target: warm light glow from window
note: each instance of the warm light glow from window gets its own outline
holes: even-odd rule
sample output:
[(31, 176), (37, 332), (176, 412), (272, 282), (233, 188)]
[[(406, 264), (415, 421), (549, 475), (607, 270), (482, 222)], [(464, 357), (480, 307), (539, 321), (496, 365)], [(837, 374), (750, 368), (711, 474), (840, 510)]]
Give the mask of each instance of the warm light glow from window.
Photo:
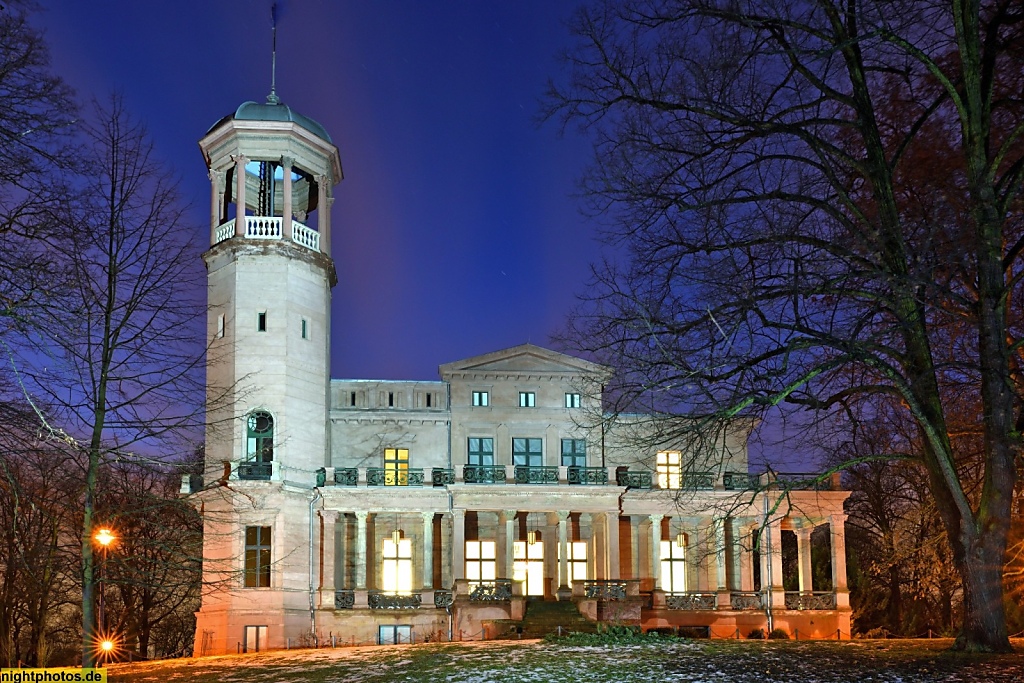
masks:
[(466, 541), (466, 579), (477, 584), (486, 583), (493, 583), (496, 577), (496, 543), (492, 541)]
[(412, 563), (412, 544), (411, 539), (402, 539), (396, 544), (392, 538), (386, 538), (383, 543), (383, 558), (382, 587), (385, 592), (406, 594), (411, 593), (413, 572)]
[(681, 458), (679, 452), (657, 452), (656, 467), (658, 486), (663, 489), (676, 489), (680, 488), (681, 475)]
[(587, 579), (587, 543), (584, 541), (575, 541), (567, 544), (568, 556), (568, 586), (571, 587), (573, 581), (583, 581)]
[(661, 556), (661, 587), (665, 592), (686, 592), (685, 546), (681, 546), (675, 541), (662, 540), (660, 544)]
[(544, 544), (540, 542), (529, 544), (523, 541), (515, 541), (513, 547), (514, 560), (513, 565), (513, 581), (524, 582), (524, 594), (530, 596), (544, 596)]

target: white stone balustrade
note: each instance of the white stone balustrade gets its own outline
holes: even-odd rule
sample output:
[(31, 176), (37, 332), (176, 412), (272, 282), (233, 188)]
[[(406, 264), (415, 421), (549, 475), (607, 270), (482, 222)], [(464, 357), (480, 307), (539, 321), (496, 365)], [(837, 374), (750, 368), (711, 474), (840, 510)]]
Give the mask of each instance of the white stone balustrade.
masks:
[[(283, 239), (283, 219), (279, 217), (246, 216), (243, 236), (247, 239)], [(320, 252), (320, 233), (297, 221), (292, 220), (292, 241), (297, 244), (316, 252)], [(231, 219), (216, 228), (214, 236), (216, 244), (235, 236), (235, 219)]]

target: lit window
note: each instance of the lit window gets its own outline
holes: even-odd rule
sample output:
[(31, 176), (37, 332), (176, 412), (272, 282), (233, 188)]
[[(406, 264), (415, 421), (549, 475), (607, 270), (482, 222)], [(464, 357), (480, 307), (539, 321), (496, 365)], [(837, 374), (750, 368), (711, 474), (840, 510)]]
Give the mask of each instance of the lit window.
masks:
[[(584, 541), (567, 542), (568, 558), (568, 584), (570, 588), (573, 581), (585, 581), (587, 578), (587, 543)], [(560, 545), (559, 547), (559, 558), (560, 556)]]
[(535, 407), (535, 392), (519, 392), (519, 407)]
[(384, 538), (382, 553), (383, 564), (382, 579), (382, 587), (385, 592), (407, 594), (412, 592), (412, 544), (411, 539), (400, 538), (396, 544), (394, 537)]
[(494, 464), (493, 447), (493, 438), (480, 438), (472, 437), (468, 439), (468, 459), (467, 464), (474, 466), (490, 466)]
[(680, 452), (658, 452), (656, 458), (656, 469), (658, 486), (663, 489), (676, 489), (680, 488), (681, 468)]
[(680, 545), (678, 540), (662, 540), (660, 546), (661, 570), (661, 589), (670, 593), (686, 592), (685, 545)]
[(524, 541), (515, 541), (513, 545), (513, 580), (523, 583), (523, 594), (529, 596), (544, 596), (544, 545), (539, 532), (530, 532), (535, 534), (534, 542)]
[(384, 452), (385, 485), (390, 486), (408, 486), (409, 449), (386, 448)]
[(586, 441), (582, 439), (561, 439), (561, 465), (568, 467), (586, 467)]
[(493, 584), (496, 577), (496, 543), (492, 541), (467, 541), (465, 551), (465, 578), (475, 585), (487, 583)]
[(244, 576), (244, 587), (250, 588), (255, 587), (270, 587), (271, 531), (271, 527), (253, 526), (246, 526), (245, 531)]
[(543, 443), (541, 438), (513, 438), (513, 464), (519, 466), (538, 467), (543, 465)]
[(267, 332), (267, 314), (264, 310), (264, 312), (259, 312), (257, 318), (257, 331), (262, 332)]
[(274, 438), (274, 420), (271, 414), (265, 411), (258, 411), (250, 414), (247, 420), (247, 460), (266, 463), (273, 461)]
[(472, 405), (475, 407), (484, 407), (489, 405), (489, 391), (472, 391)]
[(579, 408), (581, 403), (581, 395), (578, 393), (565, 393), (565, 408)]

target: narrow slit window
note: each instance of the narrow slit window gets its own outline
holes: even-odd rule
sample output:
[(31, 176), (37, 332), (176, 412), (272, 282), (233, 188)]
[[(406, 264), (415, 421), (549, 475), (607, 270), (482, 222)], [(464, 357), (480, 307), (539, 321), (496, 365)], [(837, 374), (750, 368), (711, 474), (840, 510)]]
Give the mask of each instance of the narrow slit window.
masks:
[(258, 313), (257, 320), (257, 331), (262, 332), (267, 332), (267, 313), (264, 311)]
[(388, 407), (394, 407), (394, 393), (392, 392), (388, 392)]
[(301, 339), (309, 339), (308, 332), (308, 322), (304, 317), (301, 321)]
[(225, 333), (225, 316), (222, 314), (218, 315), (217, 322), (216, 338), (223, 338)]
[(350, 392), (350, 406), (354, 408), (357, 404), (357, 396), (356, 392), (352, 391), (354, 392)]

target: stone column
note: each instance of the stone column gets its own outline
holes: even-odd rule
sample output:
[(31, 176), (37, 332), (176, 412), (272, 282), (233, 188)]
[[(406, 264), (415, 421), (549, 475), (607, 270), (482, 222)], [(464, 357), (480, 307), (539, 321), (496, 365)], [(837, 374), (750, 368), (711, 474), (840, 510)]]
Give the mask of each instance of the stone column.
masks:
[(656, 591), (661, 589), (661, 559), (660, 555), (661, 531), (661, 523), (664, 516), (659, 514), (654, 514), (649, 517), (651, 524), (651, 543), (652, 543), (650, 555), (651, 559), (651, 577), (654, 583), (653, 587)]
[(317, 207), (318, 229), (320, 236), (320, 247), (322, 252), (329, 254), (330, 240), (330, 212), (333, 201), (333, 197), (329, 197), (329, 190), (331, 186), (331, 180), (329, 176), (325, 175), (318, 175), (316, 178), (317, 183), (318, 199)]
[(452, 550), (453, 564), (453, 578), (456, 582), (465, 578), (465, 517), (466, 511), (463, 509), (456, 509), (452, 511), (453, 523), (453, 546)]
[(507, 510), (502, 513), (504, 517), (504, 531), (503, 538), (500, 537), (501, 545), (498, 549), (498, 562), (497, 571), (499, 571), (499, 578), (504, 578), (511, 579), (514, 573), (513, 567), (514, 561), (514, 542), (516, 538), (516, 530), (515, 526), (516, 510)]
[(367, 564), (367, 534), (368, 512), (364, 511), (355, 511), (356, 525), (356, 535), (354, 559), (355, 581), (355, 590), (366, 590)]
[(795, 531), (797, 537), (799, 592), (813, 592), (811, 544), (811, 538), (812, 528), (807, 526), (805, 521)]
[(293, 237), (292, 212), (293, 211), (292, 204), (292, 167), (294, 163), (294, 159), (287, 156), (282, 156), (281, 162), (283, 177), (282, 231), (284, 240), (291, 241)]
[(569, 515), (569, 511), (561, 510), (557, 512), (558, 520), (558, 586), (559, 591), (568, 590), (568, 551), (567, 528), (567, 520)]
[(848, 515), (842, 514), (835, 514), (830, 516), (829, 520), (831, 539), (831, 551), (832, 567), (833, 589), (836, 595), (836, 605), (838, 609), (849, 609), (849, 593), (847, 582), (845, 539), (845, 521)]
[(211, 182), (211, 210), (210, 219), (211, 223), (210, 232), (210, 242), (211, 246), (216, 244), (216, 231), (220, 224), (219, 198), (220, 192), (220, 186), (223, 181), (223, 173), (210, 168), (208, 175)]
[(611, 512), (605, 513), (606, 529), (606, 545), (608, 556), (608, 579), (621, 579), (620, 559), (619, 526), (619, 517), (617, 513)]
[(731, 605), (731, 598), (728, 585), (727, 560), (726, 523), (725, 518), (713, 519), (716, 573), (717, 583), (716, 589), (717, 595), (717, 604), (720, 609), (728, 609)]
[(783, 584), (783, 573), (781, 527), (781, 520), (775, 519), (770, 522), (767, 529), (769, 535), (771, 552), (769, 559), (771, 566), (771, 583), (770, 590), (773, 609), (785, 609), (785, 598)]
[(235, 163), (235, 170), (236, 190), (235, 197), (236, 203), (235, 236), (245, 235), (246, 188), (246, 172), (245, 167), (249, 160), (246, 156), (240, 154), (232, 156)]
[(640, 516), (629, 516), (630, 530), (631, 558), (631, 579), (642, 579), (641, 563), (640, 558), (640, 543), (639, 532)]
[(334, 510), (320, 510), (319, 514), (322, 521), (322, 539), (320, 557), (320, 608), (334, 609), (335, 577), (336, 551), (335, 537), (338, 512)]
[(423, 526), (423, 553), (422, 588), (430, 589), (433, 588), (433, 528), (434, 512), (422, 512)]

